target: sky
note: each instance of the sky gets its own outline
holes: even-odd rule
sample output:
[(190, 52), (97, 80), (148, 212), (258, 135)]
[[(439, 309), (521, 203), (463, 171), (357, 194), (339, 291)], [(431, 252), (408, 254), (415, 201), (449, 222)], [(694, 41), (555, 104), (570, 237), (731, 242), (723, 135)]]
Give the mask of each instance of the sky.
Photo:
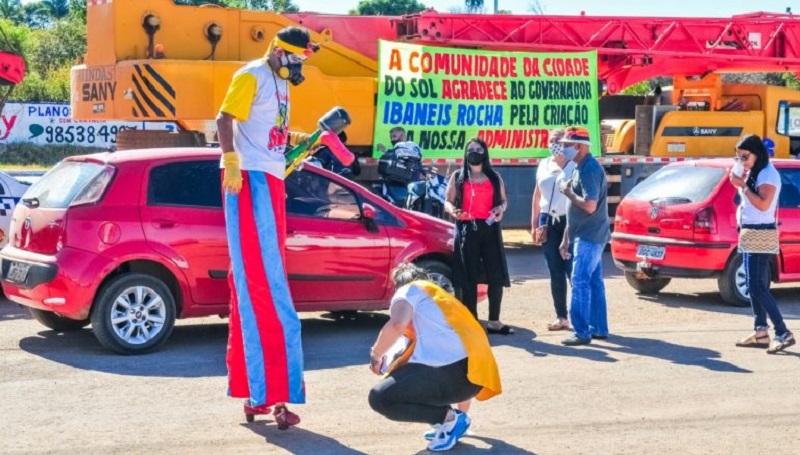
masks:
[[(791, 0), (701, 0), (665, 0), (661, 1), (651, 0), (539, 0), (546, 14), (559, 15), (576, 15), (583, 11), (588, 15), (619, 16), (667, 16), (690, 17), (729, 17), (733, 15), (757, 11), (784, 13), (787, 7), (794, 3), (794, 13), (800, 14), (800, 4)], [(310, 11), (334, 14), (345, 14), (357, 6), (359, 0), (292, 0), (303, 11)], [(498, 0), (500, 10), (509, 10), (516, 14), (528, 13), (531, 0)], [(454, 8), (463, 6), (463, 0), (419, 0), (420, 2), (441, 12), (449, 12)], [(487, 12), (492, 12), (493, 0), (485, 0)]]

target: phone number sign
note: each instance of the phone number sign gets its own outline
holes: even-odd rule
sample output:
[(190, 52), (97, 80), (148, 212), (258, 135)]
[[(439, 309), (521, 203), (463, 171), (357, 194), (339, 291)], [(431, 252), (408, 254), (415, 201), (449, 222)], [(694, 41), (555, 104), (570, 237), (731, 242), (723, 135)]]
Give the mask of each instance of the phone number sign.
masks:
[(7, 103), (0, 117), (0, 143), (28, 142), (44, 145), (73, 145), (93, 147), (107, 147), (115, 144), (117, 133), (124, 130), (176, 130), (176, 124), (168, 122), (80, 121), (71, 119), (71, 109), (69, 104), (23, 103)]

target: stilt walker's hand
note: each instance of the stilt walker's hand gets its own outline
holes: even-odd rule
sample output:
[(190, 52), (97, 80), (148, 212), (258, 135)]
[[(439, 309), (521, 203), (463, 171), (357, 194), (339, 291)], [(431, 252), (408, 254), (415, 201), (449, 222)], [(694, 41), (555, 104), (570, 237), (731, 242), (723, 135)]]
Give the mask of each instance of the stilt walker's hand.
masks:
[(224, 176), (223, 185), (223, 189), (227, 192), (234, 194), (238, 194), (242, 187), (243, 182), (241, 170), (240, 169), (239, 158), (236, 152), (224, 152), (223, 157)]

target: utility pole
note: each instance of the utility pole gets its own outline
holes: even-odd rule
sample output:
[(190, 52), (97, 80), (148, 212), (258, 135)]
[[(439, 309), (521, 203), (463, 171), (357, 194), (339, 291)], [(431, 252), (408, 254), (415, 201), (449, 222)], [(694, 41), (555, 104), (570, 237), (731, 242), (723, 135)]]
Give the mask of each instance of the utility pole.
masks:
[(498, 4), (499, 0), (494, 0), (494, 13), (495, 15), (498, 14), (498, 9), (499, 11)]

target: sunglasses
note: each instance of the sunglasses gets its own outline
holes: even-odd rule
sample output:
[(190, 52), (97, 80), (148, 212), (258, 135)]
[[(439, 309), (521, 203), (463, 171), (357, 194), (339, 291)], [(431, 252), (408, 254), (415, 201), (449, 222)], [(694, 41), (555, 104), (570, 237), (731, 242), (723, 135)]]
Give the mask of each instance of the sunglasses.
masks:
[(481, 147), (469, 147), (471, 148), (467, 148), (466, 151), (468, 153), (484, 153), (484, 149)]

